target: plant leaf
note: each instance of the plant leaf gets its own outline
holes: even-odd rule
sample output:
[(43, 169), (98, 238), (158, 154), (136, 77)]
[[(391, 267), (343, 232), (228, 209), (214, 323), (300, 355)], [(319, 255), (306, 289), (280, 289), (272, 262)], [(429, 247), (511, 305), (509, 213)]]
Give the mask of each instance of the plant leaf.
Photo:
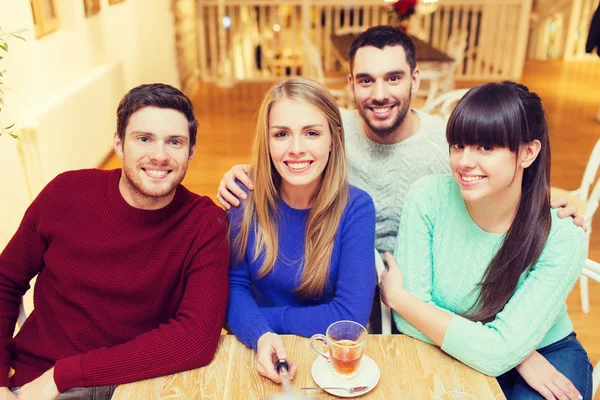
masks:
[(9, 130), (13, 128), (15, 125), (15, 123), (12, 124), (4, 128), (5, 130)]
[(8, 43), (4, 42), (5, 43), (0, 43), (0, 48), (2, 48), (6, 53), (8, 50)]
[(10, 35), (16, 38), (20, 39), (24, 41), (25, 41), (27, 40), (23, 37), (14, 33), (10, 33)]

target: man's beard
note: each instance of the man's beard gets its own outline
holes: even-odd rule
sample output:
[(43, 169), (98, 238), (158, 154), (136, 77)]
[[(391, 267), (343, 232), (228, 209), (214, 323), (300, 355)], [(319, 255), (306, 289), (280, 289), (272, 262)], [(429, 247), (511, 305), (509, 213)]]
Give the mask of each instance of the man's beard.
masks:
[[(372, 102), (366, 106), (359, 106), (358, 102), (356, 102), (356, 107), (358, 110), (360, 115), (374, 134), (383, 139), (394, 133), (402, 123), (406, 117), (410, 108), (411, 97), (410, 93), (404, 100), (396, 104)], [(387, 127), (383, 127), (375, 126), (368, 117), (368, 113), (367, 108), (392, 106), (393, 105), (398, 109), (391, 125)]]
[[(135, 197), (139, 200), (152, 202), (160, 200), (171, 195), (182, 181), (185, 176), (187, 169), (186, 165), (183, 170), (180, 171), (179, 176), (175, 177), (168, 185), (164, 186), (159, 184), (155, 187), (153, 185), (145, 183), (138, 174), (138, 169), (132, 170), (128, 168), (124, 168), (124, 183), (129, 187), (132, 194)], [(174, 172), (169, 173), (173, 174)]]

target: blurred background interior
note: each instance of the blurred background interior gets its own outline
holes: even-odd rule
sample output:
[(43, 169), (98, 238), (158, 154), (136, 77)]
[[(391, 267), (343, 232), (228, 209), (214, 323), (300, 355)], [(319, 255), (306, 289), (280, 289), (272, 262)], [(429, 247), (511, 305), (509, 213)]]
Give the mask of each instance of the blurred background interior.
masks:
[[(600, 161), (600, 145), (592, 152), (600, 137), (600, 56), (584, 52), (591, 21), (599, 0), (429, 0), (389, 2), (378, 0), (0, 0), (0, 171), (0, 251), (15, 231), (27, 207), (47, 182), (64, 170), (84, 168), (119, 168), (119, 160), (111, 154), (117, 102), (131, 88), (142, 83), (163, 82), (180, 88), (193, 99), (199, 122), (198, 151), (183, 182), (190, 190), (214, 198), (220, 178), (233, 164), (248, 162), (254, 117), (263, 94), (277, 79), (299, 75), (323, 82), (333, 93), (341, 107), (352, 108), (354, 101), (347, 85), (348, 63), (346, 51), (354, 36), (372, 25), (389, 24), (400, 26), (415, 39), (423, 86), (413, 99), (413, 107), (446, 117), (465, 90), (479, 83), (507, 79), (522, 82), (542, 96), (551, 128), (553, 167), (551, 178), (554, 191), (569, 195), (591, 227), (600, 189), (596, 172)], [(580, 297), (581, 286), (577, 283), (567, 302), (576, 329), (594, 364), (600, 359), (600, 284), (589, 280), (589, 300)], [(600, 261), (600, 222), (596, 216), (597, 229), (590, 232), (589, 258)], [(31, 310), (31, 295), (24, 302)]]

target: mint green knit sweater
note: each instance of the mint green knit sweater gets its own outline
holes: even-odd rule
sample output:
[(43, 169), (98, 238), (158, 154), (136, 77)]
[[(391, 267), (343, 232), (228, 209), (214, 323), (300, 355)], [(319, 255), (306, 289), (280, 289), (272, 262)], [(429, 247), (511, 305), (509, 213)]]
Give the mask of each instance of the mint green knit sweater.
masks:
[[(497, 376), (515, 367), (536, 349), (549, 345), (563, 338), (574, 329), (567, 312), (565, 301), (580, 273), (586, 256), (586, 237), (582, 229), (574, 225), (571, 218), (560, 219), (552, 209), (552, 225), (549, 237), (539, 260), (528, 272), (523, 274), (511, 299), (493, 321), (486, 324), (470, 321), (458, 315), (468, 310), (476, 300), (479, 291), (478, 286), (489, 263), (501, 245), (505, 235), (487, 233), (474, 222), (468, 213), (457, 183), (450, 175), (425, 176), (414, 183), (408, 193), (401, 219), (394, 258), (403, 272), (405, 289), (422, 300), (454, 314), (443, 341), (442, 350), (464, 363), (487, 375)], [(395, 323), (401, 332), (429, 343), (433, 342), (394, 311)]]

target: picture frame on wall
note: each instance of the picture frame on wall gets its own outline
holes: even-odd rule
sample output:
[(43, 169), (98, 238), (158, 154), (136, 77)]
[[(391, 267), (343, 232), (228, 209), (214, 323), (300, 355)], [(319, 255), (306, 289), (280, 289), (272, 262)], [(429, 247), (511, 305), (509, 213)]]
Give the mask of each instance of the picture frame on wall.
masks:
[(100, 0), (83, 0), (84, 2), (84, 9), (86, 18), (94, 15), (100, 12)]
[(109, 5), (112, 5), (120, 3), (127, 1), (125, 0), (109, 0)]

